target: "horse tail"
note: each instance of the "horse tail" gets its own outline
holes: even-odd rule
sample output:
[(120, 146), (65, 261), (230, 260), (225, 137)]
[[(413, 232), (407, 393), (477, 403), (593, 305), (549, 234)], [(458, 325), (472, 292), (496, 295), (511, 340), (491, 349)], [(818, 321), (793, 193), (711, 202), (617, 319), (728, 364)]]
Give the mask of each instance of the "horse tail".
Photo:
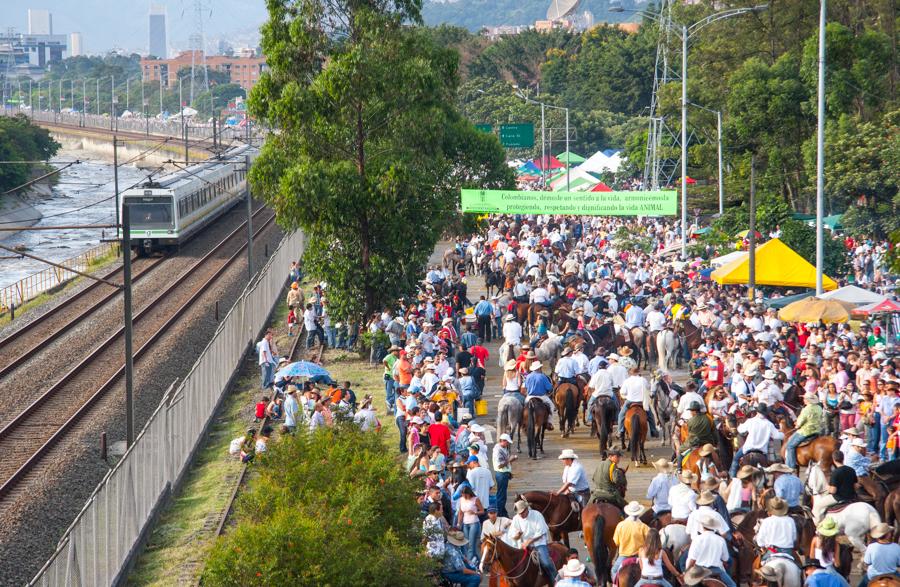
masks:
[(569, 427), (573, 429), (576, 421), (578, 412), (577, 403), (577, 386), (573, 392), (571, 385), (566, 391), (565, 405), (566, 413), (566, 419)]
[(504, 415), (508, 421), (508, 417), (506, 411), (506, 403), (505, 405), (501, 399), (501, 401), (498, 406), (497, 421), (496, 425), (498, 434), (504, 433), (506, 429), (503, 425), (504, 419)]
[(595, 518), (592, 539), (592, 543), (589, 547), (591, 551), (591, 557), (594, 563), (595, 571), (598, 580), (598, 584), (605, 585), (607, 581), (605, 580), (608, 574), (608, 564), (606, 547), (604, 541), (605, 519), (602, 512)]
[(536, 441), (535, 424), (535, 408), (533, 404), (528, 410), (527, 433), (527, 439), (529, 454), (529, 456), (536, 456), (536, 448), (533, 448)]
[(877, 525), (881, 523), (881, 518), (877, 512), (877, 510), (869, 512), (868, 517), (868, 527), (870, 531)]
[(640, 417), (636, 410), (632, 415), (630, 420), (631, 424), (630, 444), (629, 449), (632, 455), (632, 459), (636, 461), (638, 460), (639, 442), (639, 438), (641, 434)]
[[(599, 406), (598, 410), (595, 411), (599, 413), (599, 420), (594, 418), (598, 428), (597, 433), (601, 454), (607, 444), (609, 422), (608, 424), (605, 406), (599, 398), (594, 405), (595, 407)], [(606, 458), (603, 453), (600, 458)]]

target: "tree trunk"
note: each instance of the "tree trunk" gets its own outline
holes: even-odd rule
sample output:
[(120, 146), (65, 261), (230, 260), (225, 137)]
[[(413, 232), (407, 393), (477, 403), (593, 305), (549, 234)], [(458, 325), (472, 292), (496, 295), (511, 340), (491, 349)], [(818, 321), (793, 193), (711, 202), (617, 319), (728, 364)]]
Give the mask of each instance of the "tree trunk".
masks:
[[(369, 273), (371, 265), (371, 249), (369, 220), (366, 211), (361, 211), (359, 218), (359, 234), (361, 250), (360, 262), (365, 300), (364, 319), (372, 315), (376, 310), (374, 303), (375, 294)], [(356, 160), (358, 172), (363, 185), (365, 185), (366, 174), (365, 145), (365, 134), (361, 103), (356, 104), (356, 143), (357, 149)]]

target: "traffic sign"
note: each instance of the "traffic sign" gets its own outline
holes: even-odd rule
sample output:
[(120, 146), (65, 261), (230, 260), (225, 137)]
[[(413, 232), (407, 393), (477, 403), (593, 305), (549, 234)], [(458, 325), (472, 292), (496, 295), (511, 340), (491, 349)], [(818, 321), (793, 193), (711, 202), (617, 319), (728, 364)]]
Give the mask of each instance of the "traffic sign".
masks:
[(493, 128), (492, 124), (486, 123), (482, 124), (475, 124), (476, 129), (482, 132), (488, 133), (492, 133), (493, 129)]
[(534, 146), (534, 125), (531, 123), (521, 123), (517, 124), (500, 125), (500, 141), (503, 146), (513, 148), (530, 148)]

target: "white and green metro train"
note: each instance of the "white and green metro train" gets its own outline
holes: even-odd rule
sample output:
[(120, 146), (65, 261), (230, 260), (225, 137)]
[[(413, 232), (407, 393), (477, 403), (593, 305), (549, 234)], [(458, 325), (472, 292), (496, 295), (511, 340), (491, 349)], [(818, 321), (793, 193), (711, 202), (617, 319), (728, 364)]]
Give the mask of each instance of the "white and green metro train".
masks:
[[(254, 158), (258, 151), (254, 148), (245, 145), (229, 150), (217, 159), (213, 159), (181, 169), (170, 174), (124, 191), (120, 199), (120, 206), (129, 205), (131, 248), (141, 255), (174, 251), (182, 244), (245, 198), (246, 172), (246, 157)], [(121, 239), (123, 232), (119, 229), (117, 237)]]

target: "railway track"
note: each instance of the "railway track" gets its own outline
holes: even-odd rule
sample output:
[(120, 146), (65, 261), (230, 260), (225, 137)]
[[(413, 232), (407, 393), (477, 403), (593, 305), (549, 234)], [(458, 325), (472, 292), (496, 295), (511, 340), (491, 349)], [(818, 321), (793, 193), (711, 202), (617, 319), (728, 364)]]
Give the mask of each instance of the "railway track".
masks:
[[(54, 384), (44, 391), (27, 407), (0, 430), (0, 450), (5, 457), (0, 463), (0, 498), (7, 496), (37, 467), (43, 458), (88, 412), (93, 405), (115, 386), (124, 373), (124, 326), (116, 331)], [(225, 259), (215, 259), (217, 254), (230, 251), (229, 243), (246, 229), (246, 220), (175, 281), (170, 283), (133, 318), (135, 328), (134, 339), (136, 350), (133, 357), (136, 364), (153, 346), (229, 268), (241, 255), (248, 245), (245, 241)], [(254, 233), (255, 240), (273, 223), (275, 217), (272, 213)], [(187, 296), (183, 285), (192, 281), (200, 281), (199, 285), (187, 288)], [(165, 312), (173, 306), (177, 306), (174, 312)]]

